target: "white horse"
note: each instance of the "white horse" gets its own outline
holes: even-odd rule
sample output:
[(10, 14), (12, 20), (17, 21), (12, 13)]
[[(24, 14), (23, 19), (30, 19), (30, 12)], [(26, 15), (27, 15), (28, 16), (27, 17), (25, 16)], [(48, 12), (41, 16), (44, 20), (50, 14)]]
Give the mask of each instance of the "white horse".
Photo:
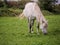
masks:
[(33, 33), (33, 27), (35, 18), (37, 22), (37, 34), (39, 34), (39, 26), (40, 28), (44, 34), (47, 34), (47, 29), (48, 25), (47, 21), (44, 17), (37, 3), (33, 2), (30, 2), (26, 4), (22, 14), (24, 14), (24, 15), (28, 20), (29, 28), (29, 32), (32, 33)]

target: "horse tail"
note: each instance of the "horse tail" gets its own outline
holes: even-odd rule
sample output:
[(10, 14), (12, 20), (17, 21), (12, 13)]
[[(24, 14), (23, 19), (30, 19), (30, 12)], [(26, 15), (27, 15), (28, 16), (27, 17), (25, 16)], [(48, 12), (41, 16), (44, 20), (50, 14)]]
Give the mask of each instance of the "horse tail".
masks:
[(24, 19), (25, 17), (23, 11), (19, 16), (20, 19)]

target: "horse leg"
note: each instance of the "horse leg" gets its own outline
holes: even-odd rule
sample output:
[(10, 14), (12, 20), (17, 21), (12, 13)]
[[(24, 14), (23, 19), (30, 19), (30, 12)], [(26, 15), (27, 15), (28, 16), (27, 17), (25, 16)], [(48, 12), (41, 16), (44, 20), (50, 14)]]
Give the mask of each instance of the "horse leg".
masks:
[(32, 20), (28, 19), (28, 24), (29, 28), (28, 32), (29, 31), (30, 34), (31, 32), (31, 21)]
[(34, 19), (32, 19), (31, 21), (31, 25), (32, 29), (31, 27), (31, 33), (33, 33), (33, 31)]
[(39, 36), (39, 23), (37, 23), (37, 33)]
[(29, 31), (29, 33), (33, 33), (33, 31), (34, 19), (28, 19)]

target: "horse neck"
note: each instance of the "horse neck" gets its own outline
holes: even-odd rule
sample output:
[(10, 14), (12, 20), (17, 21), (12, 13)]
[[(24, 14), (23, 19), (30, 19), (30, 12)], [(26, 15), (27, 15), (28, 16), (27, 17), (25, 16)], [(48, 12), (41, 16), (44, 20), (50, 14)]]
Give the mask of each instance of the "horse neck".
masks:
[(39, 20), (40, 24), (47, 23), (47, 22), (44, 16), (42, 15), (41, 14)]

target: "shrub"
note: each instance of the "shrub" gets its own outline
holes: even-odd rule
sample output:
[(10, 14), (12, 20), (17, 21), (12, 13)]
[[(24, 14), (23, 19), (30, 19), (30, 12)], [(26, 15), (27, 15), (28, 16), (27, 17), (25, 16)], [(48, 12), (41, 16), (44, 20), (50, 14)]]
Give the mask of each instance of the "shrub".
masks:
[(21, 9), (17, 9), (9, 8), (0, 8), (0, 16), (17, 16), (23, 11)]

